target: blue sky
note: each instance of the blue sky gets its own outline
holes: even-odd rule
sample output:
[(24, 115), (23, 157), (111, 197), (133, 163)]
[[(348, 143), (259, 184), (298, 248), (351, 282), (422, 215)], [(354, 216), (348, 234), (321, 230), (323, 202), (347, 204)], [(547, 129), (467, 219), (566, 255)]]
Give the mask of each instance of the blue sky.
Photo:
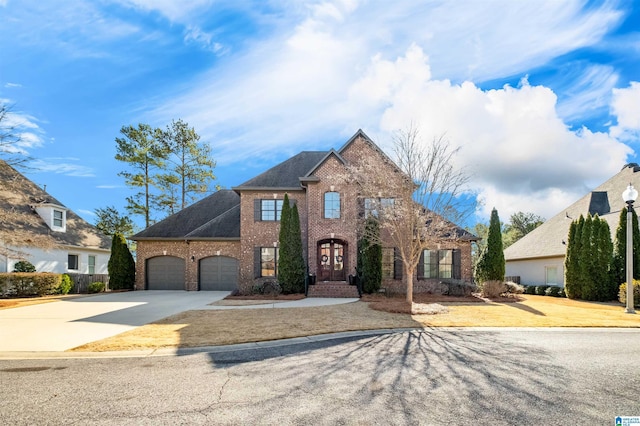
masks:
[(131, 193), (117, 173), (125, 167), (114, 159), (116, 138), (122, 125), (145, 123), (162, 128), (178, 117), (189, 123), (213, 149), (218, 184), (229, 189), (302, 150), (325, 150), (339, 147), (360, 128), (389, 153), (393, 132), (415, 123), (426, 141), (443, 134), (461, 151), (456, 161), (472, 175), (472, 188), (484, 202), (477, 219), (486, 221), (491, 207), (497, 207), (503, 220), (516, 211), (534, 212), (549, 218), (637, 158), (640, 132), (640, 3), (631, 1), (444, 1), (406, 0), (401, 2), (345, 0), (308, 1), (108, 0), (86, 1), (0, 0), (0, 99), (14, 105), (12, 119), (23, 135), (22, 149), (35, 158), (36, 170), (27, 176), (93, 224), (93, 209), (113, 205), (124, 210), (125, 197)]

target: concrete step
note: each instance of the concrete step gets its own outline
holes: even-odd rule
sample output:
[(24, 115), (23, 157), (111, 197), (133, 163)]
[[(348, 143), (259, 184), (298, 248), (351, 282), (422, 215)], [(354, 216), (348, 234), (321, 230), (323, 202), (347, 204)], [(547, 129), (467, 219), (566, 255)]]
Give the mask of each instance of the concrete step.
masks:
[(314, 285), (309, 285), (308, 290), (308, 297), (320, 297), (343, 298), (359, 298), (357, 287), (354, 285), (350, 285), (343, 281), (334, 282), (318, 282)]

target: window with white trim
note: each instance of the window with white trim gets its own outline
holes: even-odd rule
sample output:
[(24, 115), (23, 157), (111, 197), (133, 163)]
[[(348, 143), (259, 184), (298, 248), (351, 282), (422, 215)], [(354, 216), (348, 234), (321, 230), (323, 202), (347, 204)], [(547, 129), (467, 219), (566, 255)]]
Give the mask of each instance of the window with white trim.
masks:
[(95, 274), (96, 258), (97, 257), (93, 255), (89, 255), (88, 258), (88, 273), (91, 274)]
[(53, 226), (62, 228), (64, 225), (64, 216), (63, 211), (54, 209), (53, 212)]

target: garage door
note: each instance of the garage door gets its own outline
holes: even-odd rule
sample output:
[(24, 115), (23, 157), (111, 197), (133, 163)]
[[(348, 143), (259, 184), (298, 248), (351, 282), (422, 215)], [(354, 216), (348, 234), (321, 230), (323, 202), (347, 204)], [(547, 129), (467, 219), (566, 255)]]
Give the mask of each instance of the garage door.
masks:
[(233, 258), (221, 256), (203, 258), (199, 263), (199, 280), (200, 290), (213, 291), (231, 291), (237, 288), (238, 274), (238, 261)]
[(185, 260), (180, 258), (171, 256), (161, 256), (152, 258), (147, 260), (147, 288), (150, 290), (185, 290)]

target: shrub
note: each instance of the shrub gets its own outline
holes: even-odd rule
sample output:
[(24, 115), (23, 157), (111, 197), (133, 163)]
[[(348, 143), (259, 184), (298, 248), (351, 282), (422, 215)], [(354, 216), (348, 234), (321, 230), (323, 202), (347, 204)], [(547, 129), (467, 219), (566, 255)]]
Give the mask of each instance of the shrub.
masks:
[[(634, 306), (640, 306), (640, 280), (633, 280), (633, 286)], [(621, 303), (626, 305), (627, 299), (627, 290), (626, 283), (622, 283), (619, 288), (618, 298)]]
[(276, 282), (265, 282), (262, 289), (262, 294), (276, 296), (282, 293), (282, 289), (280, 285)]
[(93, 282), (88, 285), (88, 293), (97, 293), (104, 292), (105, 290), (105, 284), (102, 282)]
[(14, 266), (14, 271), (12, 272), (25, 272), (29, 273), (36, 272), (36, 269), (34, 265), (27, 261), (18, 261)]
[(133, 289), (135, 282), (135, 262), (127, 245), (124, 235), (117, 233), (113, 235), (110, 258), (107, 265), (108, 269), (110, 288), (114, 290), (125, 289)]
[(505, 283), (506, 288), (506, 292), (512, 294), (523, 294), (524, 292), (524, 288), (523, 286), (513, 282), (509, 281)]
[(563, 289), (563, 288), (555, 286), (549, 286), (545, 291), (545, 295), (547, 296), (556, 297), (560, 297), (561, 292)]
[(253, 285), (251, 290), (251, 294), (263, 294), (263, 283), (257, 283)]
[(466, 296), (470, 295), (478, 289), (476, 285), (472, 283), (467, 282), (463, 280), (451, 279), (444, 279), (440, 282), (447, 287), (446, 291), (442, 293), (444, 294), (452, 296)]
[(503, 281), (495, 280), (490, 280), (482, 283), (481, 293), (483, 297), (492, 298), (497, 298), (507, 290), (507, 287)]
[(531, 285), (528, 285), (524, 286), (524, 294), (533, 295), (537, 294), (536, 293), (536, 286)]
[(546, 295), (546, 291), (549, 286), (544, 285), (542, 286), (536, 286), (535, 289), (535, 294), (538, 295)]
[(51, 273), (19, 272), (14, 272), (7, 274), (0, 274), (3, 277), (0, 281), (2, 285), (3, 294), (20, 297), (41, 296), (55, 293), (60, 285), (60, 274)]
[(69, 275), (67, 274), (62, 274), (60, 283), (56, 292), (59, 294), (61, 294), (65, 295), (69, 293), (73, 287), (73, 284)]

